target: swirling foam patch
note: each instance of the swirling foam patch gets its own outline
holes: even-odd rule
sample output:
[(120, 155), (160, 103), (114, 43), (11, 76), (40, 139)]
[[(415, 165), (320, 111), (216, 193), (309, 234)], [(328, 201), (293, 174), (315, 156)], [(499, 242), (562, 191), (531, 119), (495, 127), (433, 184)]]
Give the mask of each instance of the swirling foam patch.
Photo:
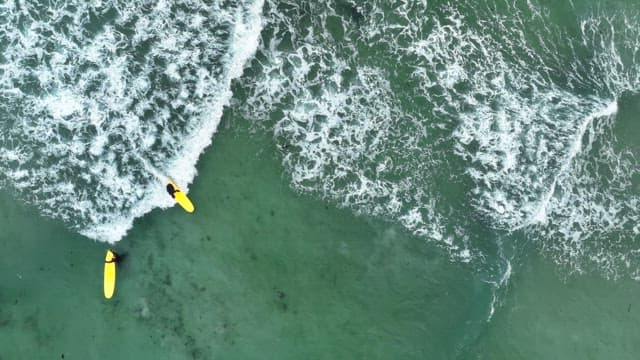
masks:
[[(640, 88), (635, 50), (640, 40), (639, 26), (632, 16), (616, 16), (590, 11), (575, 16), (575, 23), (558, 24), (550, 10), (534, 1), (488, 1), (435, 4), (416, 2), (392, 6), (384, 2), (330, 2), (326, 11), (311, 5), (300, 6), (286, 2), (268, 2), (270, 36), (263, 43), (254, 68), (263, 78), (248, 85), (250, 101), (244, 105), (246, 117), (271, 118), (276, 122), (273, 129), (294, 188), (318, 194), (354, 211), (393, 219), (420, 236), (437, 241), (465, 261), (482, 245), (473, 243), (468, 219), (458, 216), (465, 211), (443, 195), (442, 179), (455, 182), (463, 177), (471, 182), (465, 200), (492, 229), (508, 233), (520, 231), (537, 242), (545, 253), (573, 272), (595, 267), (608, 276), (638, 276), (636, 232), (638, 198), (631, 185), (638, 163), (628, 150), (619, 148), (613, 130), (620, 95)], [(571, 3), (561, 10), (577, 14)], [(450, 158), (455, 153), (462, 165)]]
[(3, 183), (17, 192), (17, 196), (34, 204), (45, 215), (62, 220), (69, 226), (94, 239), (113, 242), (124, 236), (134, 219), (157, 207), (167, 207), (173, 203), (163, 192), (163, 180), (169, 176), (186, 188), (196, 175), (195, 164), (200, 154), (210, 143), (221, 116), (222, 108), (230, 99), (230, 80), (241, 75), (243, 66), (255, 51), (261, 26), (262, 1), (233, 2), (175, 1), (112, 1), (3, 2), (0, 6), (0, 167)]

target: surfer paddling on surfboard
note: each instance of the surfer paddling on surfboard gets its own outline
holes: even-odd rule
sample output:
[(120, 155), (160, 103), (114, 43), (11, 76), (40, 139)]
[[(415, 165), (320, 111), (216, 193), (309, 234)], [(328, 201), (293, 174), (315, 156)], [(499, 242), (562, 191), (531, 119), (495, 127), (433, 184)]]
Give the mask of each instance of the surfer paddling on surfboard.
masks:
[(112, 299), (115, 289), (116, 279), (116, 264), (119, 260), (119, 256), (117, 256), (112, 250), (108, 250), (105, 258), (104, 273), (104, 295), (106, 299)]
[(167, 180), (166, 190), (173, 199), (186, 211), (192, 213), (195, 209), (192, 203), (185, 193), (181, 191), (181, 189), (174, 183), (170, 180)]
[(166, 189), (170, 196), (175, 199), (175, 193), (179, 191), (172, 185), (174, 184), (169, 183), (166, 185)]
[(107, 252), (105, 259), (104, 274), (104, 295), (106, 299), (112, 299), (115, 289), (116, 281), (116, 264), (120, 263), (125, 258), (126, 254), (118, 254), (113, 251), (109, 249)]

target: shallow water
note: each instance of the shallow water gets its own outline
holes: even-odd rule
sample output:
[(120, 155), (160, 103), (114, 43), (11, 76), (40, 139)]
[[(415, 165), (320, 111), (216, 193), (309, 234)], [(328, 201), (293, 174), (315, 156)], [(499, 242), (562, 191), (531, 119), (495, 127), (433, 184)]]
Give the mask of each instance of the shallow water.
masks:
[(177, 208), (155, 212), (137, 222), (128, 240), (117, 244), (116, 251), (128, 254), (119, 268), (116, 294), (112, 302), (101, 298), (101, 272), (105, 246), (64, 231), (59, 226), (30, 215), (28, 210), (5, 208), (2, 213), (12, 226), (3, 235), (3, 252), (13, 255), (3, 264), (2, 325), (3, 358), (49, 358), (64, 353), (66, 358), (100, 358), (106, 353), (135, 358), (262, 358), (266, 355), (279, 358), (365, 358), (420, 357), (430, 354), (450, 355), (466, 335), (457, 330), (458, 326), (483, 327), (488, 288), (463, 267), (448, 262), (445, 256), (390, 224), (371, 224), (346, 212), (294, 194), (280, 176), (271, 153), (260, 151), (265, 143), (247, 140), (249, 134), (227, 130), (204, 160), (190, 196), (197, 200), (197, 216), (187, 215)]
[[(609, 355), (619, 359), (633, 359), (639, 350), (635, 337), (640, 325), (637, 303), (640, 287), (632, 280), (613, 282), (590, 276), (560, 278), (555, 265), (532, 254), (518, 263), (490, 321), (486, 321), (494, 289), (467, 265), (450, 262), (445, 253), (393, 225), (360, 217), (292, 192), (275, 166), (277, 159), (263, 148), (269, 141), (235, 129), (224, 129), (212, 150), (206, 154), (191, 193), (198, 207), (193, 216), (176, 208), (154, 212), (136, 222), (133, 232), (114, 248), (127, 256), (119, 267), (116, 297), (111, 301), (102, 299), (101, 278), (105, 245), (89, 241), (39, 217), (20, 205), (1, 207), (5, 225), (0, 244), (6, 256), (2, 262), (0, 341), (3, 359), (54, 358), (100, 359), (107, 355), (141, 359), (278, 358), (360, 358), (389, 359), (453, 358), (470, 359), (598, 358)], [(10, 203), (10, 196), (3, 194), (4, 204)]]

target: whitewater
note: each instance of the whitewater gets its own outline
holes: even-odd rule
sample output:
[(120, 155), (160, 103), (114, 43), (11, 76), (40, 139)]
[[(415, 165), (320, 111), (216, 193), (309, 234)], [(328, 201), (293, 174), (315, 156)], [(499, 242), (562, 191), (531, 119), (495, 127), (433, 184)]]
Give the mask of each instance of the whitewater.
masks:
[[(447, 250), (452, 260), (499, 268), (491, 281), (499, 284), (512, 267), (505, 246), (516, 254), (521, 242), (532, 242), (569, 273), (595, 271), (612, 278), (640, 276), (637, 255), (638, 192), (633, 180), (637, 173), (636, 154), (628, 147), (620, 147), (615, 128), (622, 96), (635, 93), (640, 85), (636, 60), (640, 31), (632, 9), (603, 9), (587, 2), (570, 3), (552, 9), (537, 1), (485, 1), (475, 2), (332, 2), (329, 6), (288, 2), (267, 2), (265, 36), (248, 77), (242, 78), (247, 96), (237, 107), (245, 117), (272, 131), (292, 186), (301, 192), (313, 194), (341, 207), (403, 225), (406, 230)], [(570, 17), (575, 22), (555, 23), (555, 18)], [(507, 240), (487, 242), (487, 236)]]
[(0, 129), (0, 167), (3, 184), (16, 192), (16, 196), (35, 205), (44, 215), (61, 220), (87, 237), (101, 241), (114, 242), (122, 238), (131, 227), (134, 219), (158, 207), (167, 207), (173, 204), (164, 192), (165, 178), (171, 178), (186, 190), (196, 175), (196, 162), (203, 150), (210, 145), (223, 111), (231, 96), (230, 82), (242, 74), (242, 68), (256, 50), (261, 29), (262, 0), (224, 6), (223, 2), (163, 1), (151, 3), (143, 1), (65, 1), (48, 3), (8, 2), (0, 5), (0, 97), (0, 113), (3, 119)]

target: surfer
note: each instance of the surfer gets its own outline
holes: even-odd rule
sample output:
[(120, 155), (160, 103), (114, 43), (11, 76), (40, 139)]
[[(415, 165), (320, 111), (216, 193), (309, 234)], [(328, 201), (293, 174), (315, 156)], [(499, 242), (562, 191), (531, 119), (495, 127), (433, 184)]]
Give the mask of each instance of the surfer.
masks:
[(179, 191), (172, 185), (174, 184), (169, 183), (168, 185), (167, 183), (166, 189), (170, 196), (175, 199), (175, 193)]
[(109, 260), (105, 261), (105, 263), (120, 263), (124, 258), (125, 254), (122, 255), (118, 254), (112, 250), (111, 251), (112, 255), (113, 253), (113, 257)]
[(104, 271), (104, 283), (103, 287), (104, 291), (104, 295), (106, 299), (112, 299), (115, 290), (116, 278), (116, 264), (122, 260), (122, 256), (109, 249), (106, 254), (105, 260)]
[(183, 209), (189, 213), (192, 213), (195, 209), (195, 208), (190, 200), (187, 196), (175, 183), (168, 179), (167, 181), (166, 190), (169, 194)]

